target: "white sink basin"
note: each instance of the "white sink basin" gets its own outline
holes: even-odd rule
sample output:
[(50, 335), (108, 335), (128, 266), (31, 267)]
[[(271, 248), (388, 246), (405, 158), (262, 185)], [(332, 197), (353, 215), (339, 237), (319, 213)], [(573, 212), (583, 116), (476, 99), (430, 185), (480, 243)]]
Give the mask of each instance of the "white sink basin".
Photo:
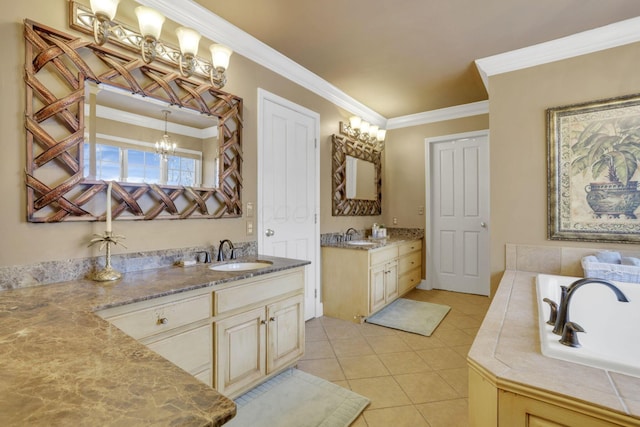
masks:
[(210, 266), (209, 269), (217, 271), (224, 271), (229, 272), (242, 271), (253, 270), (267, 267), (273, 264), (269, 261), (256, 261), (254, 262), (234, 262), (222, 264), (218, 264)]
[(373, 246), (375, 243), (365, 240), (357, 240), (353, 241), (349, 241), (345, 242), (346, 244), (356, 246)]

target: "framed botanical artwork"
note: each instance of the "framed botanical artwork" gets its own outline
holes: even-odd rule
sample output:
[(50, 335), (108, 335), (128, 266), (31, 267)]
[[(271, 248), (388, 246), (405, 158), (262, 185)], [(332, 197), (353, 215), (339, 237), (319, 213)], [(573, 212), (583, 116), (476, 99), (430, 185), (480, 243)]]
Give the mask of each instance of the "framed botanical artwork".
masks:
[(640, 192), (638, 188), (640, 157), (640, 94), (547, 109), (548, 175), (548, 237), (552, 240), (570, 240), (604, 242), (620, 242), (635, 243), (640, 242)]

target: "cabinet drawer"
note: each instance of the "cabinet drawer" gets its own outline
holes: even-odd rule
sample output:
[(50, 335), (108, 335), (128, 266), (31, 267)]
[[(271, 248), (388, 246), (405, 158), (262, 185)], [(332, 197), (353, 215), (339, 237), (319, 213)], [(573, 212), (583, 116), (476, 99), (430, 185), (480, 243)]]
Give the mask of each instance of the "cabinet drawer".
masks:
[(399, 258), (399, 274), (402, 274), (411, 270), (417, 268), (421, 266), (421, 252), (414, 252)]
[(399, 254), (400, 256), (413, 252), (417, 251), (421, 251), (422, 247), (422, 241), (420, 240), (416, 240), (409, 242), (403, 243), (399, 245)]
[(208, 364), (211, 359), (212, 345), (212, 333), (210, 324), (204, 326), (183, 332), (176, 335), (167, 337), (151, 343), (146, 344), (149, 348), (162, 356), (186, 371), (192, 374), (202, 369), (203, 365)]
[(403, 293), (419, 284), (421, 280), (421, 271), (420, 267), (400, 275), (398, 279), (398, 287), (401, 293)]
[(214, 292), (213, 297), (213, 306), (214, 316), (237, 309), (259, 303), (275, 297), (297, 291), (303, 292), (304, 288), (304, 270), (300, 269), (292, 273), (282, 274), (271, 277), (267, 277), (261, 280), (256, 280), (249, 283), (232, 287)]
[(392, 246), (370, 251), (370, 264), (371, 266), (382, 263), (390, 261), (398, 257), (398, 246)]
[[(208, 318), (210, 314), (210, 294), (205, 294), (172, 302), (149, 306), (150, 302), (129, 305), (124, 307), (130, 312), (114, 315), (110, 315), (112, 311), (106, 310), (98, 314), (123, 331), (134, 338), (139, 339), (147, 337), (200, 320)], [(142, 304), (145, 308), (140, 308)]]

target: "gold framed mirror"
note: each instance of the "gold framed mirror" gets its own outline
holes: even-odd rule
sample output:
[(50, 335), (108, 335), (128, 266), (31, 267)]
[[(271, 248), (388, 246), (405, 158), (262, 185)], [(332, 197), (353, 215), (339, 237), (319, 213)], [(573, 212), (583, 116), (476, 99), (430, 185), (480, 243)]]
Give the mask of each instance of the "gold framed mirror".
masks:
[(332, 138), (332, 191), (333, 195), (332, 216), (373, 216), (381, 214), (381, 190), (382, 186), (381, 171), (381, 153), (367, 144), (363, 144), (348, 137), (334, 134)]
[(242, 187), (242, 99), (193, 78), (184, 78), (174, 69), (145, 63), (141, 59), (48, 27), (25, 19), (25, 64), (26, 110), (25, 118), (27, 157), (25, 175), (27, 190), (27, 217), (29, 222), (96, 221), (105, 219), (104, 193), (107, 187), (107, 178), (86, 173), (85, 163), (95, 161), (84, 155), (88, 149), (85, 139), (87, 120), (94, 120), (85, 112), (92, 109), (85, 83), (92, 82), (100, 86), (111, 87), (172, 107), (193, 111), (212, 118), (212, 126), (217, 127), (217, 168), (215, 179), (191, 181), (187, 183), (117, 181), (113, 183), (113, 218), (134, 220), (242, 217), (241, 191)]

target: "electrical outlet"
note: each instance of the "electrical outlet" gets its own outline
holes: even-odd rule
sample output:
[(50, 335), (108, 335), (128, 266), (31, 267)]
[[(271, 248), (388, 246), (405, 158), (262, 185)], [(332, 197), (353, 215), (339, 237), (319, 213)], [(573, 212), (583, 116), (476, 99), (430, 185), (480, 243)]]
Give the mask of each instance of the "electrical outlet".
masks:
[(392, 219), (393, 225), (397, 225), (398, 223), (397, 217), (393, 217), (393, 221)]
[(249, 236), (253, 235), (253, 222), (250, 220), (246, 222), (246, 234)]
[(419, 206), (418, 209), (418, 213), (419, 215), (423, 215), (424, 213), (424, 208), (423, 206)]

